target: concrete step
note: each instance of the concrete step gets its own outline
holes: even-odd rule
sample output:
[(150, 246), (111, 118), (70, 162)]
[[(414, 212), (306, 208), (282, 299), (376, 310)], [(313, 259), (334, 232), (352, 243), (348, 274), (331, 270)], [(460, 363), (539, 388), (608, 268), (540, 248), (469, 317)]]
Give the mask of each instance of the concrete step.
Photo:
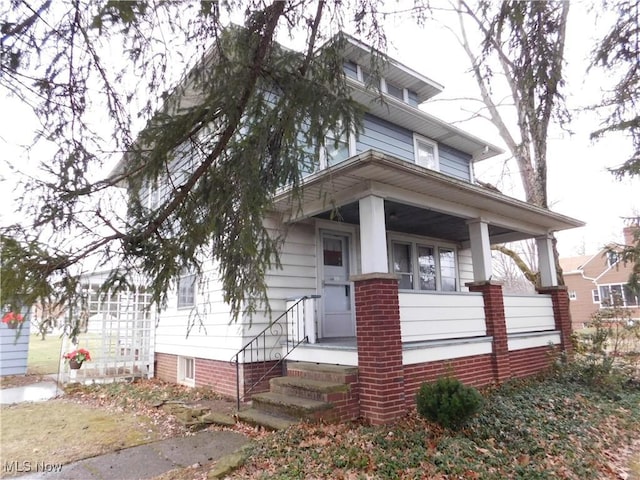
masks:
[(326, 402), (330, 403), (336, 396), (331, 394), (347, 394), (350, 387), (343, 383), (321, 381), (297, 376), (289, 376), (287, 377), (278, 377), (270, 380), (270, 391), (281, 395), (292, 396)]
[(305, 398), (269, 392), (254, 395), (252, 398), (252, 406), (254, 409), (285, 418), (302, 420), (304, 419), (313, 421), (322, 418), (323, 412), (330, 410), (333, 406), (326, 402)]
[(262, 426), (271, 430), (283, 430), (294, 424), (299, 423), (295, 420), (281, 417), (253, 408), (249, 408), (249, 409), (238, 412), (237, 416), (242, 421), (249, 424)]
[(358, 368), (351, 366), (333, 365), (304, 362), (297, 362), (287, 361), (287, 377), (301, 377), (313, 380), (345, 384), (349, 384), (357, 382)]

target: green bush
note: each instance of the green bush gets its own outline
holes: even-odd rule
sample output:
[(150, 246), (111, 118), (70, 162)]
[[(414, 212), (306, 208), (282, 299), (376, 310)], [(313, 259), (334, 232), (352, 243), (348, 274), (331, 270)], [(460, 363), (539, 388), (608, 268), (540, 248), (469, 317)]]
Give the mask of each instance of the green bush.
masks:
[(445, 377), (433, 383), (423, 383), (418, 391), (416, 400), (418, 413), (427, 419), (452, 430), (457, 430), (463, 427), (470, 418), (480, 410), (484, 402), (481, 394), (475, 388), (466, 386), (456, 379)]

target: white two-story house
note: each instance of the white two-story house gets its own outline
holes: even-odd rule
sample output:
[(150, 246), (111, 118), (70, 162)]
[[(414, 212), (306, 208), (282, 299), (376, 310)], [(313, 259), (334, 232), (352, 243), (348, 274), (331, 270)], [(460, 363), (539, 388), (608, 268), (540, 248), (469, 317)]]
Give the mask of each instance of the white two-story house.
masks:
[[(344, 71), (353, 98), (367, 109), (362, 128), (321, 150), (318, 169), (304, 178), (302, 199), (293, 199), (290, 188), (282, 188), (275, 197), (273, 214), (263, 220), (275, 231), (287, 230), (281, 254), (282, 268), (267, 272), (271, 316), (258, 314), (231, 324), (229, 306), (225, 304), (214, 263), (201, 277), (185, 273), (159, 317), (155, 335), (155, 374), (162, 379), (194, 386), (209, 386), (220, 393), (245, 400), (268, 387), (264, 381), (283, 374), (283, 362), (291, 372), (296, 362), (349, 367), (352, 371), (348, 395), (337, 402), (341, 418), (363, 417), (375, 423), (390, 422), (412, 406), (419, 383), (448, 373), (477, 386), (535, 373), (547, 366), (550, 344), (569, 349), (570, 323), (566, 290), (558, 287), (549, 234), (583, 225), (579, 221), (507, 196), (474, 183), (474, 164), (501, 153), (496, 147), (422, 111), (419, 107), (444, 89), (440, 84), (391, 59), (384, 65), (378, 89), (367, 88), (371, 48), (351, 38), (344, 52)], [(543, 289), (531, 296), (507, 296), (492, 279), (491, 244), (536, 238)], [(186, 335), (188, 322), (197, 315), (198, 321)]]

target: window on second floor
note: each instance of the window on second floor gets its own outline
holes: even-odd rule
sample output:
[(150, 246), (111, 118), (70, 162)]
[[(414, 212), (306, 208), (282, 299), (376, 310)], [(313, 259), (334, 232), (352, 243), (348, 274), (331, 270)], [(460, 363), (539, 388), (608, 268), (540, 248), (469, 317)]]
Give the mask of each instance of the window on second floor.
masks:
[(395, 240), (391, 242), (391, 259), (392, 271), (399, 276), (399, 288), (409, 290), (436, 291), (457, 291), (458, 285), (456, 254), (455, 249), (425, 244), (409, 241)]
[(185, 272), (180, 277), (178, 283), (178, 291), (177, 308), (187, 308), (195, 306), (196, 286), (196, 274)]
[[(332, 166), (345, 160), (351, 156), (350, 139), (350, 134), (345, 134), (336, 139), (330, 132), (326, 137), (324, 151), (325, 161), (321, 161), (321, 168), (328, 166)], [(322, 165), (323, 162), (326, 165)]]
[(439, 170), (438, 148), (436, 143), (424, 137), (414, 135), (414, 146), (415, 162), (420, 166), (434, 170)]

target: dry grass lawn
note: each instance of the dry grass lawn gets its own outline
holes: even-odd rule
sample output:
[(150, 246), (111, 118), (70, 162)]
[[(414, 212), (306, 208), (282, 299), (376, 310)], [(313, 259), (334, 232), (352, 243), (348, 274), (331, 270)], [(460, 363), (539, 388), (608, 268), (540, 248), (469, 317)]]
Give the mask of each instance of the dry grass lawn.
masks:
[[(32, 403), (3, 406), (0, 412), (0, 436), (2, 440), (2, 446), (0, 450), (0, 465), (10, 462), (44, 462), (52, 464), (65, 463), (157, 440), (159, 436), (156, 429), (148, 418), (130, 413), (114, 412), (62, 399), (58, 399), (40, 403)], [(8, 476), (1, 472), (0, 477)]]

